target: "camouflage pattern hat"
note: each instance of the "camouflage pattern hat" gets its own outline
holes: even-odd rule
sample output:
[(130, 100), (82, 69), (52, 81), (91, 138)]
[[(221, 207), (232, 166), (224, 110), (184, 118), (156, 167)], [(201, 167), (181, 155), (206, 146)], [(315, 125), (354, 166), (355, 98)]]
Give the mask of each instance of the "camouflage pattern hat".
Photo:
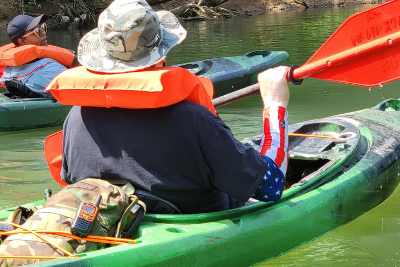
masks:
[(98, 26), (97, 28), (87, 33), (81, 40), (78, 47), (78, 58), (80, 63), (89, 70), (108, 73), (116, 73), (132, 71), (143, 69), (162, 61), (170, 50), (176, 45), (182, 42), (186, 37), (187, 32), (180, 24), (178, 20), (171, 12), (165, 11), (160, 11), (156, 12), (143, 0), (115, 0), (108, 8), (103, 11), (99, 17)]

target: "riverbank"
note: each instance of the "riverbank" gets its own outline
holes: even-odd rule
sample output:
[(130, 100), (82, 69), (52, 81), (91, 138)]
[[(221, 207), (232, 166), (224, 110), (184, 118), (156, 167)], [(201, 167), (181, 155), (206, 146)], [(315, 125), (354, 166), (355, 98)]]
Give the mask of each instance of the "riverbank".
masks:
[[(387, 0), (245, 0), (247, 1), (239, 0), (229, 0), (217, 6), (230, 10), (238, 12), (244, 15), (253, 15), (262, 14), (268, 12), (278, 12), (311, 8), (324, 8), (338, 6), (372, 4), (377, 4), (385, 2)], [(153, 6), (154, 9), (159, 10), (163, 9), (166, 10), (171, 10), (192, 1), (182, 0), (173, 0), (159, 4)]]
[[(302, 9), (327, 7), (342, 6), (358, 4), (377, 4), (387, 1), (385, 0), (245, 0), (228, 0), (219, 5), (218, 6), (242, 15), (257, 15), (269, 12), (278, 12)], [(21, 13), (21, 9), (18, 10), (13, 4), (13, 0), (2, 0), (0, 3), (0, 10), (2, 11), (0, 15), (0, 31), (5, 32), (7, 24), (13, 17)], [(41, 7), (25, 8), (27, 14), (35, 15), (40, 14), (46, 14), (50, 16), (50, 18), (57, 13), (57, 6), (48, 0), (37, 0), (37, 4)], [(155, 10), (170, 10), (194, 1), (191, 0), (171, 0), (166, 2), (152, 5)]]

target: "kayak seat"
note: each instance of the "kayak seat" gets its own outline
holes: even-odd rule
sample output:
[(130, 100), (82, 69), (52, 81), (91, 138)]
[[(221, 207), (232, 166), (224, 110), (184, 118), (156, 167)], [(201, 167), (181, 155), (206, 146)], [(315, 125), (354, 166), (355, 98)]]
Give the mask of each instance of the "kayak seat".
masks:
[(206, 73), (211, 69), (213, 65), (213, 61), (211, 60), (203, 60), (205, 61), (201, 61), (189, 63), (175, 65), (175, 66), (187, 69), (189, 71), (197, 76), (200, 76)]
[(202, 71), (204, 68), (204, 64), (201, 62), (197, 62), (193, 63), (190, 63), (178, 65), (179, 67), (187, 69), (187, 70), (196, 75), (198, 75), (204, 73), (204, 71)]
[(257, 50), (255, 51), (249, 52), (244, 55), (246, 57), (251, 57), (260, 56), (265, 57), (270, 56), (272, 52), (270, 51), (261, 50)]
[(6, 88), (9, 93), (4, 95), (13, 99), (26, 98), (43, 98), (43, 95), (42, 95), (31, 90), (25, 85), (21, 82), (17, 80), (10, 80), (3, 82), (6, 87)]

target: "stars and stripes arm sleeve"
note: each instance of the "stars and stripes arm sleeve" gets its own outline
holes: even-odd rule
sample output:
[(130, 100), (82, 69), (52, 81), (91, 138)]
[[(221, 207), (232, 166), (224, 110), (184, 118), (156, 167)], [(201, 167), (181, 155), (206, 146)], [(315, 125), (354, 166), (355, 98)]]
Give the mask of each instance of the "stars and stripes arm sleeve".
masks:
[(284, 186), (284, 176), (282, 172), (273, 160), (266, 156), (265, 157), (268, 162), (268, 168), (266, 173), (260, 185), (255, 192), (253, 196), (255, 199), (266, 202), (269, 201), (278, 201), (282, 194)]
[(260, 154), (265, 156), (268, 162), (268, 168), (263, 180), (253, 196), (256, 199), (263, 201), (277, 201), (281, 197), (284, 185), (284, 178), (286, 174), (288, 161), (288, 116), (287, 110), (281, 106), (272, 106), (264, 110), (264, 126), (260, 149)]

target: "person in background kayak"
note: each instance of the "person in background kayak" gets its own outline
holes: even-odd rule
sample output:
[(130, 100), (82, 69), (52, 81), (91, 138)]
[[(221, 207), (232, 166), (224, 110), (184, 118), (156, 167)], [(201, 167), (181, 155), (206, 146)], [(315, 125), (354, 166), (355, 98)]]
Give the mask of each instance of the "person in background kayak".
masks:
[[(0, 82), (5, 85), (7, 81), (12, 81), (14, 85), (19, 88), (24, 85), (29, 89), (22, 88), (30, 95), (37, 97), (51, 97), (50, 93), (44, 91), (47, 86), (54, 77), (69, 67), (76, 66), (80, 63), (71, 51), (64, 51), (67, 49), (59, 48), (60, 51), (53, 52), (54, 56), (48, 53), (48, 57), (42, 58), (38, 57), (34, 60), (18, 66), (7, 66), (4, 71), (2, 76)], [(9, 38), (14, 45), (7, 52), (12, 54), (12, 48), (33, 45), (43, 47), (48, 45), (46, 33), (47, 31), (47, 26), (45, 22), (48, 18), (47, 15), (41, 15), (37, 17), (33, 17), (26, 15), (18, 15), (11, 20), (7, 27), (7, 33)], [(53, 58), (60, 57), (60, 52), (67, 59), (65, 66)], [(39, 52), (31, 50), (26, 52), (31, 52), (39, 54), (46, 56), (43, 49)]]
[[(263, 201), (276, 201), (280, 199), (283, 190), (287, 164), (288, 142), (288, 114), (286, 109), (289, 101), (289, 91), (286, 79), (287, 67), (282, 66), (259, 73), (260, 92), (264, 103), (263, 120), (264, 126), (261, 148), (259, 152), (235, 139), (231, 131), (219, 117), (202, 104), (185, 101), (163, 107), (138, 109), (74, 106), (69, 113), (64, 124), (63, 152), (61, 178), (70, 185), (89, 177), (109, 180), (120, 179), (128, 180), (138, 189), (150, 192), (151, 196), (142, 196), (150, 213), (163, 213), (162, 203), (152, 202), (153, 196), (173, 203), (183, 213), (201, 213), (222, 211), (243, 206), (251, 197)], [(140, 70), (145, 73), (164, 69), (166, 57), (171, 48), (180, 43), (186, 38), (186, 31), (172, 13), (165, 11), (156, 12), (143, 0), (116, 0), (100, 15), (97, 28), (86, 34), (80, 41), (78, 48), (78, 60), (87, 70), (113, 75)], [(61, 76), (73, 70), (67, 70)]]

